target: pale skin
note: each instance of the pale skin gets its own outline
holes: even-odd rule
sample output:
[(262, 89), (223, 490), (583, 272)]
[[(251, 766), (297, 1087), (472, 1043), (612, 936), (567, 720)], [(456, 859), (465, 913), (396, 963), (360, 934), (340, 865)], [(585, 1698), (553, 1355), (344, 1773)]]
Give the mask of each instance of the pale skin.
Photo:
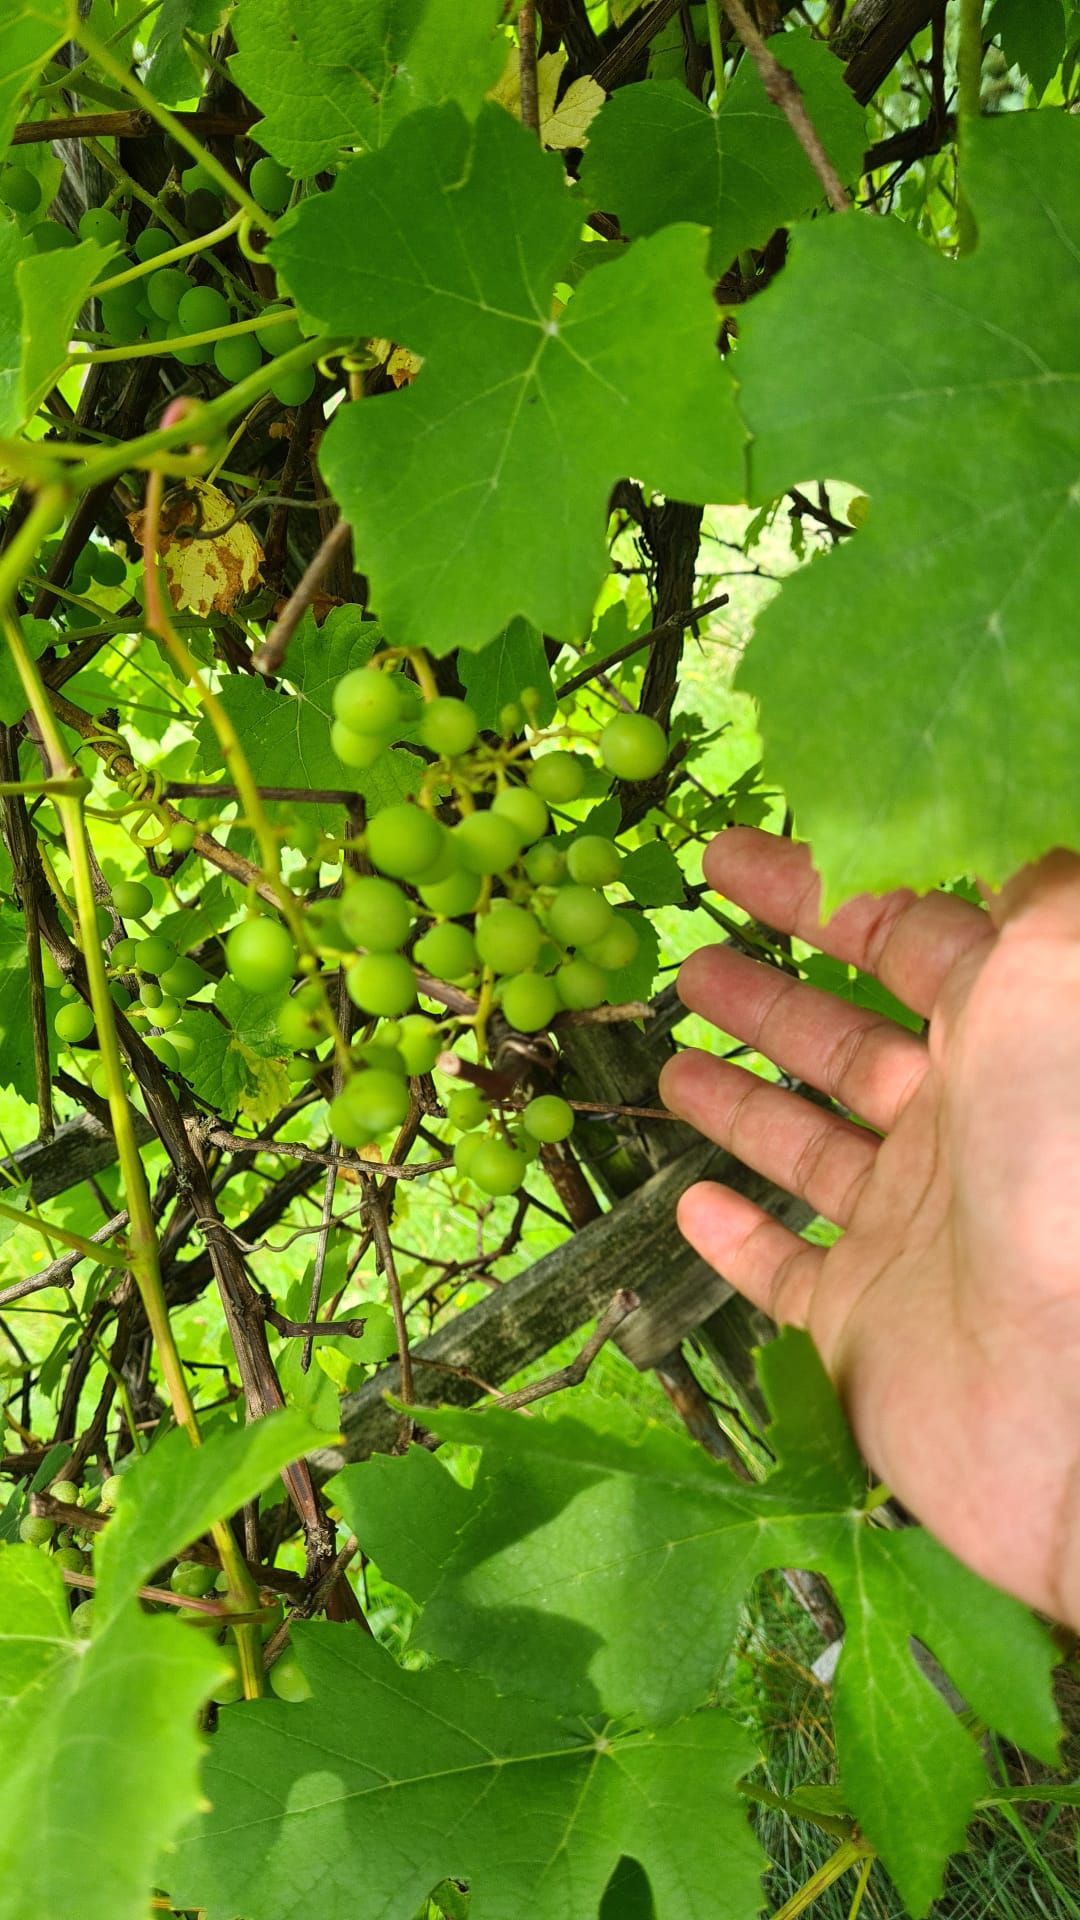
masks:
[(681, 1199), (678, 1222), (687, 1239), (729, 1282), (777, 1320), (807, 1327), (832, 1375), (866, 1460), (902, 1503), (963, 1561), (1025, 1601), (1080, 1630), (1080, 856), (1060, 851), (1021, 873), (982, 910), (953, 896), (900, 893), (852, 901), (822, 927), (809, 850), (752, 829), (730, 828), (705, 853), (708, 884), (763, 923), (870, 972), (929, 1024), (926, 1039), (721, 945), (699, 950), (680, 969), (679, 992), (686, 1005), (859, 1117), (862, 1127), (711, 1054), (686, 1050), (663, 1069), (661, 1095), (673, 1111), (844, 1230), (832, 1248), (812, 1247), (728, 1187), (696, 1184)]

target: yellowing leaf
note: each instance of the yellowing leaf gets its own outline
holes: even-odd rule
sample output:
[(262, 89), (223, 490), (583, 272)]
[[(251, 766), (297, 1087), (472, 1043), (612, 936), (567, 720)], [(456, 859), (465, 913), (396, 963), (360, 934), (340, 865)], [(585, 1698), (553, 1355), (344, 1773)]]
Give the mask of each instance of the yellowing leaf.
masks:
[[(157, 545), (173, 607), (203, 615), (213, 612), (227, 613), (259, 584), (263, 551), (256, 536), (246, 521), (235, 521), (236, 505), (220, 489), (196, 479), (166, 496)], [(128, 518), (136, 537), (142, 538), (144, 516), (141, 510)], [(181, 529), (193, 529), (196, 537)]]
[[(605, 100), (604, 90), (588, 75), (573, 82), (562, 99), (556, 104), (559, 83), (567, 61), (566, 52), (541, 55), (537, 65), (538, 104), (541, 142), (548, 148), (580, 147), (587, 144), (587, 128)], [(521, 118), (519, 57), (516, 49), (511, 49), (500, 81), (490, 91), (489, 97), (517, 118)]]

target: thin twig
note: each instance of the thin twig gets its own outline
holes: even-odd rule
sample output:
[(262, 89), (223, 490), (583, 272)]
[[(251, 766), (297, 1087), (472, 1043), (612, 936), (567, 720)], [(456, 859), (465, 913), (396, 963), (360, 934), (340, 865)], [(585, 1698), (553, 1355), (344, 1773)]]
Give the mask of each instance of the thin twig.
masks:
[(289, 1636), (291, 1626), (297, 1620), (307, 1619), (322, 1611), (330, 1595), (359, 1551), (359, 1543), (355, 1534), (351, 1535), (329, 1564), (310, 1593), (301, 1596), (289, 1610), (288, 1614), (270, 1637), (264, 1649), (264, 1664), (268, 1669), (281, 1652)]
[(253, 658), (253, 668), (265, 676), (272, 676), (280, 670), (293, 634), (315, 595), (321, 580), (339, 552), (343, 550), (350, 538), (351, 528), (347, 521), (339, 519), (329, 530), (309, 563), (266, 639)]
[[(158, 131), (157, 124), (148, 112), (133, 110), (61, 116), (17, 125), (12, 136), (12, 146), (56, 140), (97, 137), (136, 138), (146, 137)], [(242, 137), (256, 123), (257, 115), (231, 115), (208, 113), (179, 113), (174, 116), (177, 121), (190, 127), (201, 137)]]
[(673, 615), (648, 631), (633, 638), (614, 650), (599, 661), (585, 667), (560, 684), (557, 691), (560, 698), (578, 690), (588, 682), (641, 651), (691, 625), (729, 602), (730, 596), (724, 593), (713, 597), (695, 608)]
[(851, 204), (847, 191), (810, 117), (799, 86), (789, 71), (782, 66), (770, 49), (742, 0), (721, 0), (725, 12), (738, 37), (758, 70), (766, 95), (783, 113), (821, 183), (830, 206), (837, 211), (847, 210)]
[(498, 1394), (493, 1403), (504, 1409), (517, 1409), (582, 1382), (601, 1348), (626, 1318), (640, 1306), (639, 1296), (631, 1289), (625, 1288), (616, 1292), (593, 1332), (573, 1360), (540, 1380), (509, 1394)]
[[(0, 1293), (0, 1308), (14, 1301), (53, 1286), (71, 1285), (74, 1266), (89, 1256), (81, 1249), (62, 1256), (34, 1275), (15, 1283)], [(89, 1237), (97, 1244), (105, 1243), (128, 1225), (129, 1218), (126, 1209), (113, 1216)]]
[(385, 1197), (372, 1183), (369, 1188), (368, 1215), (387, 1286), (397, 1339), (401, 1395), (407, 1405), (413, 1404), (413, 1377), (406, 1322), (394, 1255), (390, 1240)]
[[(336, 1157), (331, 1149), (320, 1150), (289, 1142), (280, 1142), (236, 1135), (216, 1126), (204, 1129), (204, 1137), (208, 1143), (229, 1151), (276, 1155), (326, 1167), (335, 1163)], [(445, 1170), (453, 1164), (451, 1157), (411, 1164), (357, 1160), (345, 1163), (345, 1170), (365, 1176), (375, 1176), (393, 1179), (412, 1179)]]
[(518, 9), (517, 30), (519, 57), (519, 94), (522, 124), (539, 137), (540, 125), (537, 61), (535, 0), (524, 0)]

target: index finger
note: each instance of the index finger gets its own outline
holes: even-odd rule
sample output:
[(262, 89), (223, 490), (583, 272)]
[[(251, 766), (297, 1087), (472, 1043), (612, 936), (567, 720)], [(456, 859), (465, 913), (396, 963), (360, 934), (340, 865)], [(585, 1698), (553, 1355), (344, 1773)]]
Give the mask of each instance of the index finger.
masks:
[(880, 896), (865, 895), (848, 902), (823, 926), (818, 915), (820, 887), (808, 847), (759, 829), (739, 826), (726, 829), (710, 843), (703, 862), (708, 884), (770, 928), (793, 935), (840, 960), (876, 976), (899, 1000), (916, 1012), (928, 1017), (948, 974), (962, 957), (995, 935), (987, 914), (967, 901), (940, 892), (919, 896), (905, 889)]

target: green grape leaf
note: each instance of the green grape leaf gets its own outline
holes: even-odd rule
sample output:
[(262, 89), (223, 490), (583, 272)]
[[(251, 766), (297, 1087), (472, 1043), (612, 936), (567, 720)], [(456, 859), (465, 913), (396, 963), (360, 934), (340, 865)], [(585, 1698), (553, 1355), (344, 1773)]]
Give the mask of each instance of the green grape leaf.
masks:
[(498, 78), (507, 45), (497, 30), (502, 10), (498, 0), (425, 0), (366, 0), (363, 6), (341, 7), (336, 0), (242, 0), (234, 25), (239, 50), (229, 64), (239, 84), (265, 116), (253, 131), (259, 143), (293, 173), (304, 178), (333, 165), (349, 149), (371, 150), (383, 145), (400, 119), (421, 107), (452, 100), (471, 113)]
[(52, 253), (36, 254), (12, 220), (0, 220), (0, 434), (13, 435), (30, 419), (65, 367), (72, 327), (92, 285), (116, 250), (90, 241)]
[(653, 924), (645, 915), (629, 911), (628, 916), (638, 937), (638, 947), (633, 959), (623, 968), (609, 972), (606, 977), (609, 1003), (613, 1005), (648, 1000), (652, 990), (660, 958), (659, 936)]
[(839, 551), (794, 575), (760, 618), (737, 680), (760, 700), (765, 772), (785, 790), (824, 877), (826, 909), (859, 890), (933, 886), (949, 873), (976, 873), (993, 884), (1052, 846), (1080, 844), (1075, 742), (1080, 732), (1080, 683), (1072, 669), (1073, 568), (1080, 525), (1080, 415), (1074, 401), (1080, 366), (1080, 123), (1063, 115), (1011, 113), (965, 129), (965, 183), (978, 219), (978, 248), (954, 263), (932, 252), (909, 228), (883, 218), (828, 219), (796, 232), (785, 273), (752, 304), (739, 353), (740, 402), (754, 437), (749, 460), (757, 500), (818, 475), (845, 478), (873, 496), (866, 526)]
[[(285, 1049), (279, 1044), (272, 1052), (262, 1045), (253, 1044), (243, 1033), (223, 1024), (213, 1013), (199, 1005), (188, 1005), (175, 1031), (196, 1044), (181, 1060), (181, 1070), (198, 1096), (218, 1115), (229, 1119), (241, 1111), (257, 1122), (268, 1120), (287, 1103), (290, 1089), (284, 1065)], [(272, 996), (255, 996), (257, 1003), (267, 1001)], [(281, 1006), (281, 995), (273, 996), (276, 1006)]]
[[(68, 37), (69, 7), (65, 0), (23, 0), (5, 18), (0, 43), (0, 155), (6, 150), (18, 118), (20, 102), (33, 85), (41, 69)], [(4, 271), (3, 284), (7, 284), (9, 275)]]
[[(254, 675), (234, 675), (224, 682), (219, 697), (237, 728), (245, 750), (262, 784), (355, 791), (365, 799), (369, 813), (405, 798), (418, 787), (424, 764), (416, 755), (389, 748), (372, 769), (361, 773), (343, 766), (330, 746), (332, 688), (345, 672), (366, 662), (383, 639), (379, 629), (350, 605), (333, 609), (320, 629), (311, 613), (305, 615), (290, 645), (286, 666), (290, 690), (270, 688)], [(315, 821), (332, 833), (340, 828), (343, 808), (337, 803), (320, 802), (304, 806), (303, 819)], [(201, 720), (197, 729), (204, 769), (221, 770), (221, 750), (208, 719)], [(268, 805), (272, 818), (280, 812), (277, 802)], [(286, 806), (283, 818), (290, 819), (295, 811)]]
[(533, 687), (540, 697), (533, 717), (538, 725), (545, 725), (554, 717), (556, 702), (550, 671), (541, 635), (529, 622), (516, 617), (503, 632), (479, 651), (461, 653), (458, 668), (466, 698), (475, 710), (481, 728), (497, 730), (500, 711), (508, 703), (518, 701), (524, 688)]
[(653, 907), (682, 904), (685, 898), (685, 883), (683, 874), (675, 855), (665, 841), (658, 837), (630, 851), (624, 858), (619, 879), (640, 906)]
[(164, 0), (155, 18), (148, 45), (145, 83), (158, 100), (167, 105), (174, 106), (198, 97), (202, 90), (205, 69), (184, 36), (191, 34), (200, 40), (207, 40), (217, 33), (229, 11), (229, 0)]
[[(5, 904), (0, 907), (0, 1087), (9, 1088), (28, 1102), (35, 1098), (36, 1083), (34, 1064), (29, 973), (25, 920), (15, 907)], [(54, 1054), (55, 1044), (51, 1022), (60, 1003), (58, 992), (46, 988), (45, 1001), (50, 1053)]]
[[(0, 1607), (0, 1661), (15, 1660), (20, 1697), (5, 1719), (5, 1793), (0, 1811), (0, 1920), (143, 1920), (158, 1855), (199, 1806), (198, 1769), (202, 1746), (195, 1715), (225, 1666), (221, 1650), (175, 1620), (146, 1616), (131, 1602), (89, 1644), (74, 1639), (58, 1569), (34, 1548), (0, 1549), (0, 1568), (15, 1555), (34, 1554), (49, 1577), (48, 1591), (35, 1579), (23, 1582), (15, 1611)], [(38, 1669), (30, 1682), (24, 1650), (33, 1643)]]
[(615, 480), (631, 472), (683, 500), (735, 499), (743, 490), (741, 443), (730, 376), (715, 352), (716, 318), (698, 229), (671, 227), (589, 275), (561, 314), (552, 293), (575, 249), (581, 214), (566, 190), (561, 162), (499, 108), (488, 105), (472, 128), (456, 106), (411, 115), (381, 152), (353, 161), (328, 194), (306, 199), (285, 222), (268, 251), (301, 306), (332, 333), (364, 332), (398, 340), (425, 358), (418, 378), (402, 391), (339, 407), (323, 442), (320, 465), (355, 532), (381, 616), (394, 643), (477, 651), (519, 614), (545, 632), (567, 640), (583, 633), (606, 566), (606, 503)]
[(1056, 1656), (1049, 1634), (1022, 1606), (983, 1583), (918, 1528), (888, 1531), (865, 1511), (865, 1474), (822, 1366), (806, 1335), (787, 1330), (760, 1357), (762, 1384), (775, 1417), (768, 1438), (777, 1465), (761, 1486), (748, 1485), (707, 1459), (689, 1440), (606, 1401), (592, 1401), (589, 1425), (573, 1413), (528, 1421), (496, 1411), (424, 1413), (424, 1423), (446, 1438), (487, 1445), (474, 1490), (474, 1507), (419, 1625), (418, 1645), (515, 1688), (584, 1713), (636, 1714), (639, 1723), (663, 1722), (709, 1697), (731, 1649), (741, 1606), (756, 1574), (779, 1565), (814, 1569), (830, 1580), (848, 1627), (834, 1691), (840, 1773), (845, 1799), (914, 1912), (921, 1913), (937, 1891), (947, 1856), (961, 1845), (986, 1777), (978, 1743), (912, 1661), (911, 1640), (927, 1646), (981, 1718), (1042, 1759), (1054, 1761), (1058, 1729), (1049, 1678)]
[(1007, 61), (1018, 66), (1031, 81), (1038, 96), (1042, 96), (1062, 61), (1066, 47), (1066, 18), (1063, 0), (996, 0), (984, 28), (984, 39), (997, 38)]
[[(763, 246), (776, 229), (811, 211), (822, 200), (822, 187), (782, 111), (769, 101), (753, 61), (742, 59), (718, 113), (714, 113), (681, 82), (647, 81), (617, 90), (592, 125), (581, 169), (581, 190), (590, 205), (615, 214), (627, 235), (649, 234), (674, 221), (696, 221), (711, 227), (710, 270), (719, 276), (744, 249)], [(823, 42), (799, 31), (773, 36), (769, 49), (796, 78), (814, 124), (841, 178), (855, 180), (861, 171), (865, 139), (865, 114), (846, 84), (842, 65)]]
[(444, 1561), (449, 1559), (460, 1530), (472, 1512), (472, 1498), (427, 1448), (412, 1444), (403, 1456), (374, 1455), (363, 1463), (345, 1468), (326, 1484), (329, 1499), (339, 1507), (348, 1525), (364, 1543), (364, 1550), (385, 1575), (422, 1605), (438, 1585)]
[(293, 1643), (314, 1695), (297, 1706), (264, 1700), (222, 1713), (204, 1776), (212, 1811), (188, 1832), (163, 1867), (174, 1904), (204, 1909), (208, 1920), (295, 1912), (308, 1862), (319, 1862), (318, 1902), (326, 1914), (351, 1913), (362, 1887), (364, 1920), (403, 1920), (446, 1877), (469, 1882), (472, 1911), (510, 1920), (589, 1920), (621, 1855), (632, 1850), (651, 1880), (659, 1920), (745, 1920), (759, 1905), (761, 1854), (732, 1787), (755, 1758), (749, 1737), (719, 1712), (709, 1712), (657, 1733), (566, 1725), (539, 1703), (500, 1694), (485, 1680), (446, 1668), (404, 1673), (386, 1651), (348, 1626), (312, 1622), (294, 1629)]
[(95, 1609), (103, 1625), (108, 1623), (156, 1568), (263, 1490), (282, 1469), (324, 1440), (298, 1412), (283, 1410), (244, 1426), (219, 1429), (196, 1450), (180, 1430), (171, 1431), (122, 1477), (115, 1514), (100, 1539), (94, 1556), (98, 1581)]

